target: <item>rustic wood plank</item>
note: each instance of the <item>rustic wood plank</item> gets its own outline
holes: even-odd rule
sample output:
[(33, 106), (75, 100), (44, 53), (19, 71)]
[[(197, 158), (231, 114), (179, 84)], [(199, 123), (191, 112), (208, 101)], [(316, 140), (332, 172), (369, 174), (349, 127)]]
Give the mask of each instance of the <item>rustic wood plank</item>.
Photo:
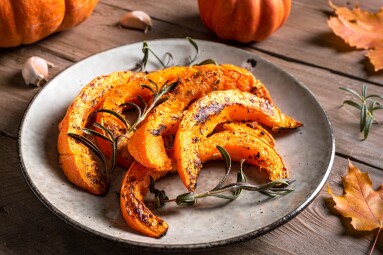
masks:
[(36, 197), (29, 188), (21, 172), (17, 152), (17, 142), (9, 137), (0, 136), (0, 157), (2, 160), (0, 162), (0, 230), (0, 254), (52, 254), (58, 252), (58, 254), (76, 254), (85, 250), (91, 254), (105, 254), (109, 252), (113, 253), (115, 249), (113, 245), (105, 247), (103, 241), (88, 235), (66, 224), (45, 207)]
[(209, 33), (205, 36), (198, 31), (194, 32), (176, 25), (172, 25), (167, 22), (156, 20), (153, 21), (155, 29), (146, 34), (141, 31), (121, 28), (118, 24), (119, 19), (127, 12), (122, 9), (100, 3), (97, 6), (91, 17), (79, 26), (68, 31), (53, 35), (37, 43), (40, 45), (40, 46), (61, 57), (73, 61), (78, 61), (92, 54), (109, 49), (114, 47), (145, 40), (151, 40), (161, 38), (174, 38), (176, 33), (178, 38), (184, 38), (188, 36), (204, 39), (209, 39)]
[[(366, 81), (374, 82), (381, 85), (383, 84), (383, 71), (375, 73), (372, 66), (367, 58), (365, 57), (366, 51), (358, 51), (348, 46), (339, 38), (333, 34), (327, 24), (327, 19), (333, 11), (326, 0), (319, 1), (293, 1), (291, 14), (286, 24), (278, 31), (266, 40), (259, 43), (251, 43), (247, 45), (257, 49), (284, 58), (330, 70), (350, 77), (359, 78)], [(143, 10), (156, 19), (162, 20), (188, 28), (193, 31), (198, 31), (203, 32), (204, 38), (208, 32), (203, 25), (199, 17), (197, 1), (192, 0), (180, 1), (175, 2), (171, 0), (155, 1), (145, 0), (137, 2), (133, 1), (103, 0), (102, 3), (109, 4), (123, 8), (126, 10)], [(381, 5), (381, 1), (360, 1), (361, 7), (371, 11), (377, 11)], [(343, 6), (347, 5), (351, 7), (350, 1), (340, 0), (335, 0), (334, 3)], [(221, 41), (213, 35), (210, 39)], [(154, 25), (153, 32), (157, 29)]]
[[(0, 254), (7, 254), (108, 254), (127, 254), (158, 254), (158, 252), (147, 252), (129, 248), (92, 236), (66, 224), (45, 207), (35, 196), (29, 188), (19, 168), (19, 162), (16, 150), (17, 142), (9, 137), (0, 136), (0, 158), (8, 160), (0, 162), (0, 213)], [(349, 221), (332, 214), (326, 205), (328, 196), (325, 188), (305, 211), (288, 223), (274, 231), (259, 238), (245, 242), (200, 253), (201, 254), (315, 254), (366, 254), (373, 238), (373, 233), (365, 232), (359, 233), (345, 228)], [(337, 194), (341, 193), (340, 185), (340, 176), (347, 173), (347, 160), (337, 157), (329, 179), (329, 183)], [(361, 164), (356, 164), (363, 171), (367, 171), (376, 187), (381, 179), (381, 171)], [(379, 242), (376, 253), (380, 254), (383, 250), (382, 242)]]

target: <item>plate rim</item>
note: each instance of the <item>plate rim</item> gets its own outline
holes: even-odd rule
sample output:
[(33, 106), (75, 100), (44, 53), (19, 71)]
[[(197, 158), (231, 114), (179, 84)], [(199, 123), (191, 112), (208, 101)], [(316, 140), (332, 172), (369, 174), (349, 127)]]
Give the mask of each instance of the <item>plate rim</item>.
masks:
[[(335, 157), (335, 138), (332, 124), (327, 113), (315, 96), (307, 87), (294, 76), (277, 65), (252, 52), (230, 45), (223, 43), (197, 39), (193, 39), (194, 41), (217, 45), (226, 47), (253, 55), (270, 65), (278, 69), (293, 80), (298, 86), (307, 92), (318, 105), (323, 112), (330, 135), (331, 148), (330, 159), (328, 163), (326, 171), (321, 180), (316, 187), (297, 208), (287, 213), (282, 217), (268, 225), (261, 228), (242, 235), (237, 236), (216, 241), (206, 242), (201, 242), (194, 244), (155, 244), (151, 243), (134, 241), (120, 238), (109, 235), (91, 228), (74, 220), (56, 208), (53, 204), (48, 201), (45, 197), (33, 183), (24, 164), (21, 145), (22, 141), (22, 134), (26, 118), (32, 106), (41, 93), (48, 87), (52, 80), (67, 70), (86, 60), (101, 54), (131, 45), (143, 43), (141, 41), (114, 47), (90, 55), (65, 68), (58, 73), (33, 96), (28, 105), (22, 118), (19, 128), (17, 142), (18, 142), (17, 149), (21, 171), (29, 187), (33, 193), (42, 203), (46, 207), (59, 218), (70, 225), (90, 235), (110, 241), (116, 242), (124, 246), (143, 249), (144, 250), (171, 251), (191, 251), (214, 248), (246, 241), (263, 235), (272, 231), (290, 221), (303, 211), (306, 207), (310, 205), (319, 194), (327, 180), (332, 168)], [(167, 38), (165, 39), (159, 39), (147, 40), (148, 43), (161, 41), (166, 42), (171, 42), (185, 40), (180, 38)]]

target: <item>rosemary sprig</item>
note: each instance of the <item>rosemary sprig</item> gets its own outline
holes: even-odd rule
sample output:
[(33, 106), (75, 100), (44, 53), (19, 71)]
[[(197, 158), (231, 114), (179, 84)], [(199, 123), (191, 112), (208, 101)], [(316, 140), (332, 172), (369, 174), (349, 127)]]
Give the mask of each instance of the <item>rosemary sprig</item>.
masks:
[(130, 133), (135, 131), (138, 125), (147, 117), (148, 113), (154, 109), (154, 108), (169, 99), (167, 98), (169, 97), (164, 97), (165, 94), (171, 91), (178, 85), (179, 81), (179, 80), (169, 84), (169, 81), (166, 81), (165, 83), (159, 91), (158, 86), (154, 81), (150, 80), (148, 81), (154, 85), (154, 89), (146, 84), (143, 84), (140, 86), (144, 89), (149, 89), (153, 94), (153, 99), (151, 104), (149, 106), (139, 95), (139, 99), (144, 106), (142, 110), (137, 104), (136, 104), (132, 102), (128, 102), (120, 105), (121, 106), (132, 106), (137, 109), (138, 115), (136, 122), (131, 125), (126, 134), (126, 135)]
[[(140, 72), (146, 71), (146, 67), (149, 59), (149, 55), (152, 54), (157, 60), (163, 69), (174, 65), (173, 60), (173, 56), (170, 52), (166, 52), (164, 55), (163, 60), (151, 49), (146, 41), (144, 41), (143, 44), (142, 51), (144, 55), (141, 61), (137, 63), (135, 68), (133, 68), (133, 70), (137, 70)], [(194, 56), (193, 57), (189, 56), (188, 61), (189, 59), (189, 63), (185, 64), (190, 66), (195, 62), (196, 62), (199, 56), (200, 51), (198, 45), (192, 38), (188, 37), (186, 37), (186, 38), (191, 45), (192, 45), (196, 52)], [(209, 64), (213, 64), (217, 65), (216, 61), (215, 61), (211, 59), (207, 59), (197, 64), (194, 64), (199, 66)]]
[(166, 194), (164, 190), (159, 190), (155, 188), (154, 180), (152, 176), (148, 176), (150, 177), (150, 182), (149, 189), (150, 193), (151, 193), (155, 195), (154, 206), (156, 208), (164, 207), (165, 203), (164, 201), (168, 201), (169, 199)]
[(188, 37), (185, 38), (189, 41), (189, 42), (194, 48), (196, 51), (196, 53), (194, 57), (192, 59), (189, 55), (189, 65), (190, 65), (197, 60), (197, 59), (199, 55), (199, 49), (198, 45), (192, 38)]
[(149, 59), (149, 53), (152, 53), (154, 57), (158, 60), (162, 67), (163, 68), (169, 67), (172, 63), (173, 61), (173, 57), (171, 53), (167, 52), (165, 54), (165, 59), (167, 59), (167, 61), (166, 62), (161, 60), (161, 58), (157, 56), (155, 52), (151, 49), (146, 41), (144, 41), (142, 51), (144, 55), (143, 58), (140, 63), (137, 64), (138, 68), (139, 66), (139, 71), (145, 71), (148, 59)]
[(211, 64), (215, 65), (219, 65), (218, 64), (215, 60), (211, 59), (207, 59), (199, 63), (194, 65), (195, 66), (199, 66)]
[(118, 139), (123, 136), (129, 135), (130, 133), (135, 131), (137, 127), (155, 107), (164, 102), (169, 98), (164, 96), (165, 94), (173, 90), (179, 82), (179, 80), (170, 84), (167, 80), (160, 90), (154, 81), (150, 80), (148, 81), (155, 86), (153, 88), (145, 84), (140, 85), (144, 89), (149, 89), (153, 94), (153, 99), (151, 104), (149, 105), (145, 102), (141, 96), (138, 96), (139, 101), (144, 105), (143, 110), (137, 104), (130, 102), (125, 103), (119, 106), (132, 106), (138, 111), (138, 118), (132, 125), (120, 114), (114, 111), (106, 109), (100, 109), (92, 112), (89, 118), (93, 115), (101, 112), (111, 114), (123, 122), (127, 130), (126, 134), (116, 137), (114, 137), (113, 133), (99, 123), (94, 123), (93, 126), (104, 131), (108, 136), (105, 135), (95, 130), (87, 128), (83, 128), (82, 131), (86, 134), (94, 135), (111, 143), (112, 149), (112, 155), (109, 164), (109, 168), (106, 158), (98, 147), (89, 139), (83, 136), (73, 133), (66, 134), (79, 142), (80, 142), (93, 151), (98, 158), (103, 162), (104, 168), (102, 172), (109, 184), (110, 179), (110, 175), (113, 171), (116, 165)]
[(102, 112), (104, 113), (108, 113), (114, 116), (120, 120), (124, 125), (127, 128), (125, 129), (129, 129), (130, 128), (130, 124), (128, 120), (123, 116), (112, 110), (106, 109), (100, 109), (92, 112), (89, 117), (88, 120), (95, 114)]
[(360, 110), (360, 132), (363, 133), (363, 140), (367, 139), (368, 135), (373, 123), (378, 123), (373, 115), (376, 110), (383, 109), (383, 106), (377, 101), (373, 98), (383, 99), (383, 96), (375, 94), (367, 95), (367, 86), (363, 83), (362, 90), (362, 95), (358, 94), (355, 90), (348, 88), (344, 87), (340, 87), (340, 89), (350, 93), (357, 97), (361, 102), (361, 104), (351, 100), (344, 100), (342, 104), (347, 104)]
[(73, 138), (77, 141), (83, 144), (95, 153), (96, 156), (100, 158), (104, 166), (104, 170), (100, 172), (104, 175), (104, 176), (108, 184), (110, 180), (110, 175), (113, 171), (116, 165), (117, 149), (117, 142), (120, 137), (115, 137), (111, 132), (99, 123), (95, 122), (93, 126), (100, 129), (104, 131), (108, 136), (105, 135), (95, 130), (87, 128), (82, 129), (83, 133), (93, 135), (103, 139), (111, 143), (112, 149), (112, 156), (110, 160), (109, 165), (106, 158), (99, 148), (91, 140), (84, 136), (74, 133), (68, 133), (67, 135)]
[(107, 161), (105, 157), (101, 151), (94, 143), (84, 136), (79, 135), (74, 133), (67, 133), (67, 135), (73, 138), (77, 141), (82, 143), (83, 144), (95, 153), (100, 159), (103, 163), (105, 169), (104, 169), (103, 173), (105, 176), (108, 168), (108, 164)]
[[(179, 81), (174, 82), (169, 85), (167, 80), (163, 87), (159, 90), (157, 85), (154, 81), (150, 80), (149, 81), (154, 87), (144, 84), (140, 85), (144, 89), (149, 89), (153, 94), (153, 99), (151, 104), (149, 105), (145, 102), (141, 96), (137, 96), (143, 107), (143, 108), (134, 103), (130, 102), (125, 103), (119, 106), (132, 106), (138, 111), (138, 117), (136, 122), (131, 125), (124, 116), (114, 111), (106, 109), (100, 109), (95, 111), (90, 114), (89, 118), (95, 114), (101, 112), (111, 114), (120, 120), (126, 128), (127, 132), (123, 135), (116, 137), (109, 130), (98, 123), (94, 123), (94, 126), (104, 131), (107, 135), (107, 136), (95, 130), (87, 128), (83, 129), (84, 134), (89, 134), (103, 139), (111, 143), (113, 150), (109, 165), (106, 158), (98, 147), (89, 139), (85, 136), (73, 133), (66, 134), (79, 142), (80, 142), (94, 152), (96, 156), (100, 158), (104, 166), (104, 170), (100, 172), (105, 176), (107, 181), (109, 182), (111, 172), (113, 171), (116, 165), (117, 151), (117, 144), (120, 137), (128, 135), (136, 130), (137, 126), (144, 120), (150, 111), (160, 104), (168, 100), (168, 97), (164, 97), (165, 94), (173, 90), (177, 85)], [(145, 71), (149, 58), (150, 52), (155, 57), (163, 68), (165, 68), (173, 65), (173, 54), (166, 52), (163, 60), (151, 49), (146, 41), (144, 41), (142, 50), (143, 56), (141, 62), (137, 63), (136, 68), (140, 71)], [(187, 37), (188, 42), (193, 46), (196, 51), (196, 53), (193, 58), (189, 57), (189, 65), (191, 65), (198, 59), (199, 53), (199, 49), (198, 44), (189, 37)], [(217, 64), (213, 59), (207, 59), (195, 65)]]
[[(198, 199), (210, 196), (231, 200), (238, 198), (242, 191), (242, 190), (262, 192), (264, 194), (273, 197), (286, 195), (294, 190), (286, 188), (296, 180), (292, 179), (282, 179), (260, 185), (255, 185), (248, 183), (245, 175), (243, 172), (243, 166), (244, 160), (241, 161), (240, 169), (238, 172), (236, 182), (225, 185), (225, 182), (231, 170), (231, 158), (227, 151), (222, 146), (217, 146), (217, 148), (220, 152), (224, 160), (226, 173), (222, 180), (212, 189), (206, 192), (197, 194), (193, 192), (186, 193), (179, 195), (174, 199), (168, 199), (164, 190), (160, 191), (156, 189), (155, 190), (153, 178), (150, 177), (151, 179), (149, 190), (155, 195), (155, 200), (150, 203), (158, 208), (163, 206), (169, 202), (176, 202), (177, 205), (182, 206), (191, 206), (196, 204)], [(232, 194), (227, 194), (228, 191)]]

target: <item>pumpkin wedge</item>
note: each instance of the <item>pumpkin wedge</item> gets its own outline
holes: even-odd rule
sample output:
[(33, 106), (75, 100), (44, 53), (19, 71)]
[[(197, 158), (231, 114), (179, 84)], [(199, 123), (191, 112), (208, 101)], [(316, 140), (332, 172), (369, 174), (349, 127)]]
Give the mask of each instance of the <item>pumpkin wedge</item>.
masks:
[(300, 127), (301, 123), (282, 113), (278, 107), (266, 100), (249, 93), (236, 90), (227, 90), (225, 91), (214, 91), (196, 101), (185, 114), (180, 124), (175, 138), (174, 147), (174, 154), (178, 172), (184, 184), (189, 191), (194, 191), (196, 184), (199, 172), (202, 166), (198, 151), (199, 143), (211, 133), (219, 123), (234, 121), (255, 121), (276, 131), (283, 129), (292, 129)]
[[(274, 148), (275, 141), (272, 135), (265, 129), (258, 124), (254, 122), (232, 122), (228, 123), (224, 123), (220, 124), (215, 128), (214, 132), (219, 132), (227, 130), (234, 132), (240, 132), (248, 134), (260, 139), (270, 146)], [(163, 136), (164, 142), (165, 147), (167, 155), (172, 159), (172, 165), (175, 170), (174, 162), (175, 164), (174, 157), (174, 139), (175, 135), (166, 135), (168, 136)]]
[(83, 135), (82, 129), (86, 126), (89, 115), (98, 108), (108, 95), (108, 93), (112, 88), (121, 84), (126, 84), (132, 76), (132, 72), (118, 72), (105, 76), (100, 76), (94, 79), (84, 87), (77, 97), (73, 101), (69, 107), (64, 118), (59, 125), (58, 147), (59, 159), (59, 163), (62, 170), (66, 177), (75, 185), (93, 194), (102, 195), (107, 191), (108, 186), (100, 171), (97, 163), (86, 146), (67, 135), (69, 133)]
[(275, 141), (272, 135), (265, 129), (261, 126), (255, 122), (230, 122), (228, 123), (224, 123), (217, 125), (216, 129), (214, 130), (218, 132), (223, 131), (242, 132), (260, 139), (267, 144), (272, 147), (274, 147), (275, 143)]
[[(222, 129), (226, 128), (231, 129), (237, 127), (240, 131), (227, 130), (219, 132), (207, 138), (199, 144), (200, 159), (203, 163), (207, 161), (221, 159), (221, 155), (215, 146), (220, 145), (226, 149), (230, 155), (233, 161), (239, 161), (245, 157), (246, 163), (256, 165), (270, 173), (270, 179), (277, 179), (287, 177), (286, 169), (280, 157), (271, 146), (267, 144), (270, 141), (263, 136), (259, 137), (259, 131), (242, 123), (230, 123), (227, 125), (222, 125)], [(145, 167), (138, 162), (134, 162), (125, 175), (122, 183), (120, 195), (120, 206), (123, 217), (126, 223), (132, 228), (145, 235), (158, 238), (164, 236), (168, 229), (168, 225), (165, 221), (154, 214), (145, 204), (143, 200), (148, 190), (150, 182), (150, 175), (155, 180), (167, 174), (165, 171), (157, 171)]]
[(159, 217), (153, 214), (146, 206), (143, 200), (145, 195), (149, 191), (150, 175), (155, 180), (165, 175), (165, 172), (154, 171), (141, 165), (137, 162), (134, 162), (126, 173), (122, 183), (120, 194), (120, 208), (124, 219), (129, 226), (139, 232), (151, 237), (159, 238), (165, 235), (168, 229), (168, 224)]
[[(140, 103), (138, 99), (139, 96), (148, 103), (154, 94), (148, 89), (141, 88), (141, 85), (145, 85), (150, 87), (154, 90), (156, 90), (154, 83), (157, 84), (157, 89), (160, 90), (166, 82), (171, 83), (177, 81), (179, 75), (180, 75), (185, 71), (185, 67), (176, 66), (156, 71), (148, 74), (144, 73), (139, 73), (134, 76), (128, 84), (116, 87), (111, 91), (99, 109), (110, 110), (123, 115), (124, 106), (122, 106), (124, 103), (131, 102), (138, 104)], [(108, 113), (102, 112), (97, 114), (96, 121), (111, 131), (115, 137), (122, 135), (118, 141), (118, 151), (117, 160), (118, 164), (126, 168), (129, 168), (133, 159), (127, 149), (127, 143), (131, 134), (126, 134), (127, 130), (124, 124), (116, 117)], [(99, 147), (106, 157), (110, 158), (112, 154), (112, 148), (108, 142), (100, 138), (96, 138)], [(101, 129), (97, 131), (104, 133)]]
[(272, 181), (288, 177), (287, 171), (280, 155), (276, 152), (274, 148), (267, 144), (268, 140), (264, 141), (257, 136), (252, 135), (247, 132), (239, 131), (221, 131), (223, 132), (216, 133), (200, 142), (198, 146), (198, 152), (199, 158), (202, 163), (207, 161), (216, 160), (221, 160), (222, 156), (216, 147), (219, 145), (225, 149), (229, 153), (232, 160), (239, 162), (243, 159), (246, 159), (245, 163), (257, 166), (262, 170), (266, 171), (269, 177), (269, 180)]
[(179, 123), (183, 115), (183, 111), (194, 101), (213, 91), (233, 89), (250, 92), (264, 99), (265, 102), (272, 102), (269, 93), (262, 83), (253, 76), (252, 73), (242, 68), (226, 64), (221, 66), (213, 65), (208, 65), (187, 67), (184, 73), (179, 76), (179, 85), (168, 95), (169, 99), (157, 107), (146, 119), (131, 137), (128, 143), (128, 148), (131, 155), (139, 162), (147, 167), (162, 171), (171, 169), (171, 160), (166, 153), (163, 140), (162, 135), (175, 134)]

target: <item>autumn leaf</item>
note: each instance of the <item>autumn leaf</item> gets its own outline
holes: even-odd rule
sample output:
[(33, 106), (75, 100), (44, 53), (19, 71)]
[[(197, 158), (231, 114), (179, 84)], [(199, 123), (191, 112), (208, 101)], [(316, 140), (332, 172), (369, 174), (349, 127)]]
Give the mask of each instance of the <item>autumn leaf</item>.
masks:
[(383, 69), (383, 47), (382, 47), (371, 50), (370, 50), (368, 54), (366, 56), (370, 59), (371, 63), (375, 66), (375, 71), (377, 71), (381, 69)]
[(330, 0), (329, 2), (330, 6), (334, 9), (337, 16), (332, 17), (328, 20), (328, 24), (335, 34), (340, 37), (348, 44), (359, 49), (367, 49), (371, 51), (367, 55), (374, 66), (376, 71), (383, 69), (383, 59), (381, 58), (383, 50), (383, 7), (377, 13), (370, 13), (361, 9), (357, 3), (352, 10), (345, 7), (339, 7), (333, 4)]
[(356, 230), (363, 231), (370, 231), (378, 229), (374, 244), (372, 247), (371, 254), (378, 238), (380, 232), (383, 228), (383, 184), (375, 191), (372, 186), (372, 183), (367, 173), (362, 172), (349, 161), (349, 171), (347, 175), (342, 178), (344, 190), (344, 194), (340, 196), (334, 195), (329, 185), (328, 187), (328, 191), (332, 197), (335, 203), (334, 208), (343, 216), (347, 218), (351, 218), (351, 224)]

